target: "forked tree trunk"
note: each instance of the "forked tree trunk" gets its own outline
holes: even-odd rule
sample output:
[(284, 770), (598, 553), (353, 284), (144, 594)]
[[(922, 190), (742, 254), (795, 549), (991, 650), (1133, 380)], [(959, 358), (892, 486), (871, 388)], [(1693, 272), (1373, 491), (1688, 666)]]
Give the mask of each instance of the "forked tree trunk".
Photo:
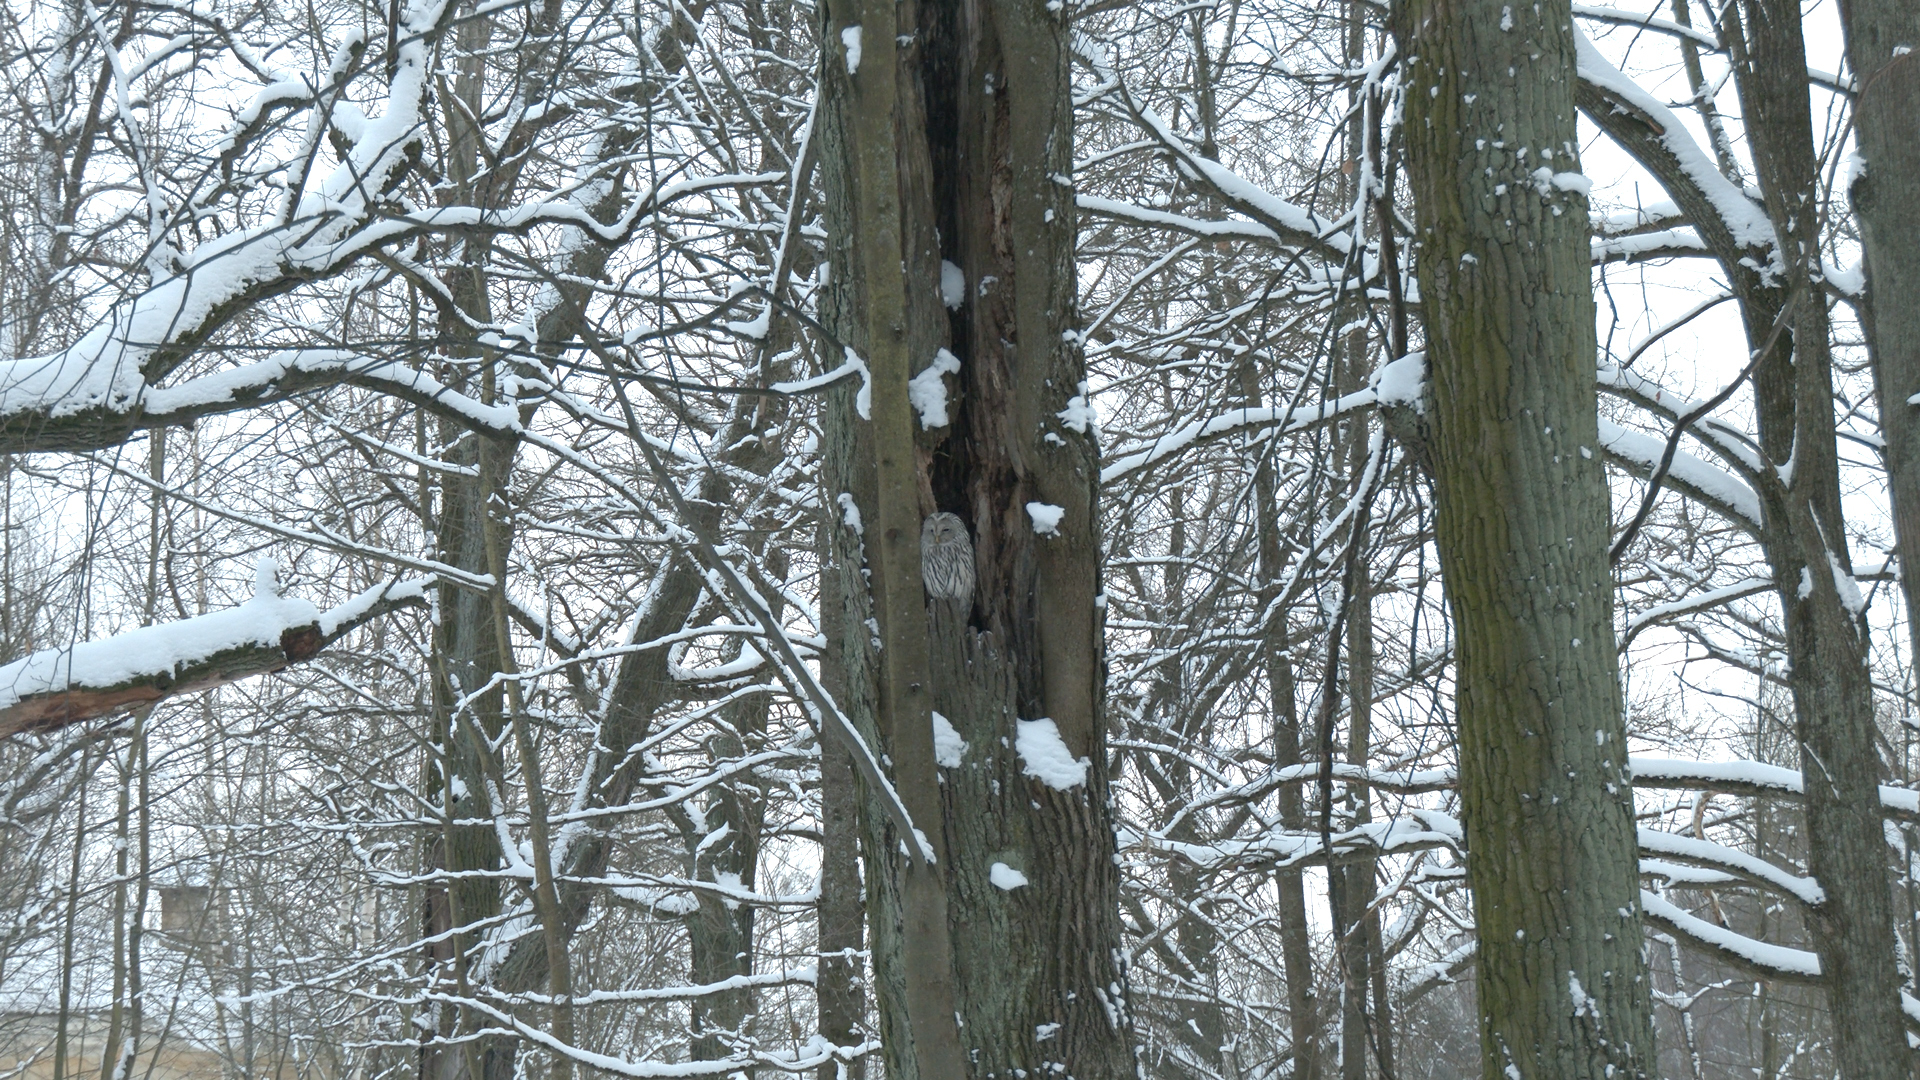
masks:
[[(822, 175), (828, 206), (830, 279), (821, 304), (826, 325), (869, 363), (872, 420), (860, 417), (851, 386), (830, 404), (824, 427), (826, 499), (837, 515), (826, 602), (838, 606), (847, 713), (882, 746), (910, 811), (945, 857), (933, 871), (909, 868), (869, 800), (866, 815), (870, 934), (888, 1066), (894, 1077), (919, 1078), (946, 1064), (915, 1041), (945, 1041), (954, 1014), (933, 1012), (942, 980), (961, 1021), (952, 1075), (1122, 1077), (1134, 1072), (1099, 695), (1098, 541), (1094, 518), (1098, 455), (1094, 431), (1071, 401), (1083, 392), (1084, 361), (1075, 338), (1070, 103), (1064, 16), (1035, 1), (987, 0), (928, 5), (890, 0), (839, 0), (823, 5)], [(971, 610), (922, 606), (917, 549), (920, 520), (937, 509), (959, 514), (975, 539), (977, 579)], [(927, 370), (943, 346), (961, 362), (946, 380), (948, 423), (929, 429), (907, 403), (906, 379)], [(1030, 776), (1022, 747), (1053, 730), (1085, 778)], [(968, 745), (960, 765), (934, 770), (930, 710), (944, 714)], [(949, 937), (910, 926), (927, 911), (915, 883), (937, 879)], [(915, 967), (911, 951), (950, 949), (944, 972)], [(923, 656), (928, 686), (898, 685)], [(1042, 534), (1048, 506), (1059, 509), (1058, 529)]]
[[(1842, 1076), (1855, 1080), (1899, 1075), (1905, 1069), (1886, 856), (1876, 788), (1880, 776), (1866, 626), (1852, 604), (1848, 547), (1840, 499), (1825, 280), (1818, 250), (1801, 239), (1818, 235), (1820, 174), (1814, 152), (1806, 58), (1799, 6), (1789, 0), (1744, 0), (1722, 7), (1717, 28), (1728, 47), (1758, 179), (1779, 250), (1756, 237), (1736, 235), (1714, 200), (1678, 166), (1658, 124), (1594, 83), (1582, 83), (1586, 113), (1661, 180), (1714, 254), (1740, 302), (1749, 347), (1757, 351), (1752, 381), (1762, 461), (1747, 475), (1761, 501), (1760, 539), (1781, 604), (1806, 799), (1809, 868), (1828, 898), (1811, 912), (1810, 927), (1836, 1023), (1835, 1059)], [(1901, 549), (1907, 551), (1916, 478), (1911, 476), (1912, 432), (1898, 429), (1912, 418), (1900, 410), (1900, 360), (1889, 349), (1900, 335), (1877, 329), (1871, 311), (1865, 320), (1875, 356)], [(1859, 22), (1854, 36), (1871, 58), (1877, 48), (1891, 56), (1885, 21), (1870, 36)], [(1912, 147), (1896, 147), (1868, 176), (1896, 177)], [(1873, 11), (1902, 13), (1908, 5), (1895, 1)], [(1884, 104), (1868, 100), (1861, 114), (1877, 113)], [(1878, 203), (1870, 184), (1855, 196)], [(1878, 227), (1863, 216), (1863, 237)]]
[[(1779, 246), (1785, 287), (1749, 290), (1743, 310), (1750, 342), (1776, 342), (1754, 370), (1759, 445), (1768, 465), (1756, 486), (1763, 510), (1762, 540), (1782, 607), (1807, 814), (1808, 868), (1826, 893), (1808, 920), (1834, 1020), (1834, 1060), (1844, 1080), (1890, 1080), (1907, 1072), (1907, 1051), (1900, 1013), (1888, 859), (1877, 792), (1883, 769), (1877, 750), (1868, 632), (1854, 596), (1838, 469), (1829, 323), (1818, 250), (1801, 239), (1819, 235), (1819, 165), (1816, 161), (1799, 4), (1793, 0), (1743, 0), (1723, 13), (1722, 32), (1729, 45), (1757, 175)], [(1776, 319), (1786, 332), (1772, 335)]]
[(1406, 134), (1423, 251), (1419, 262), (1434, 404), (1432, 459), (1436, 493), (1436, 539), (1458, 637), (1456, 674), (1462, 805), (1479, 942), (1478, 987), (1484, 1076), (1599, 1080), (1651, 1076), (1655, 1059), (1638, 909), (1636, 847), (1611, 614), (1606, 480), (1597, 454), (1594, 312), (1588, 265), (1588, 212), (1577, 183), (1556, 184), (1555, 174), (1579, 172), (1574, 96), (1575, 48), (1567, 0), (1531, 5), (1489, 0), (1411, 0), (1395, 12), (1395, 31), (1408, 64)]

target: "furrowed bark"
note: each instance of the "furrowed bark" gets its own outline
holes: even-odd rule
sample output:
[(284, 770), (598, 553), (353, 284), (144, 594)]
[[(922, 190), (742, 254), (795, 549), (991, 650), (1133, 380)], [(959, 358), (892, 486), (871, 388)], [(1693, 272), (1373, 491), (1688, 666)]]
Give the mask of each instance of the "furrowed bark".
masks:
[[(820, 962), (817, 990), (821, 1034), (842, 1048), (866, 1042), (864, 1023), (867, 1005), (862, 987), (864, 968), (859, 954), (865, 944), (864, 919), (859, 869), (857, 793), (852, 761), (846, 750), (836, 743), (822, 742), (822, 871), (818, 919)], [(842, 1080), (839, 1061), (822, 1063), (816, 1080)], [(848, 1067), (846, 1080), (864, 1080), (865, 1058)], [(843, 699), (838, 687), (828, 684), (838, 699)]]
[(1910, 655), (1920, 656), (1920, 502), (1920, 408), (1910, 400), (1920, 393), (1920, 305), (1912, 301), (1920, 295), (1920, 140), (1914, 137), (1912, 118), (1920, 113), (1920, 53), (1894, 54), (1897, 48), (1920, 49), (1920, 7), (1900, 0), (1847, 0), (1840, 5), (1850, 64), (1859, 86), (1854, 113), (1856, 141), (1864, 166), (1857, 171), (1848, 193), (1861, 233), (1868, 292), (1859, 306), (1875, 380), (1901, 572), (1900, 583), (1907, 611)]
[[(945, 621), (959, 640), (936, 647), (936, 702), (970, 746), (962, 767), (946, 771), (959, 995), (975, 1075), (1127, 1076), (1136, 1070), (1121, 937), (1101, 687), (1096, 432), (1068, 409), (1087, 375), (1075, 329), (1074, 208), (1071, 175), (1072, 117), (1065, 18), (1032, 0), (924, 4), (918, 16), (932, 166), (929, 178), (942, 257), (960, 269), (968, 287), (951, 321), (960, 404), (950, 428), (927, 433), (929, 485), (935, 507), (957, 513), (973, 527), (978, 581), (971, 617)], [(1021, 721), (1051, 718), (1069, 754), (1088, 763), (1084, 783), (1057, 789), (1034, 778), (1005, 743)], [(988, 880), (995, 861), (1023, 872), (1029, 884), (1008, 891)], [(1028, 506), (1037, 503), (1063, 510), (1058, 529), (1043, 536)], [(962, 923), (1005, 918), (1007, 936), (961, 931)]]
[[(1788, 330), (1760, 360), (1753, 379), (1760, 447), (1770, 465), (1758, 487), (1764, 515), (1763, 540), (1782, 607), (1807, 812), (1808, 868), (1824, 889), (1826, 901), (1816, 907), (1808, 924), (1829, 990), (1836, 1066), (1846, 1080), (1889, 1080), (1906, 1072), (1908, 1053), (1902, 1028), (1887, 858), (1877, 788), (1883, 769), (1877, 750), (1867, 626), (1841, 589), (1851, 586), (1851, 565), (1839, 481), (1828, 313), (1821, 288), (1820, 252), (1806, 238), (1818, 236), (1818, 179), (1799, 5), (1789, 0), (1743, 0), (1723, 17), (1760, 187), (1780, 246), (1778, 258), (1786, 287), (1804, 298), (1786, 315)], [(1778, 289), (1748, 296), (1743, 308), (1749, 341), (1763, 342), (1782, 308)]]
[(1563, 0), (1536, 7), (1485, 0), (1413, 0), (1396, 13), (1394, 29), (1408, 64), (1406, 136), (1423, 249), (1419, 265), (1433, 387), (1436, 538), (1458, 636), (1456, 671), (1463, 813), (1479, 938), (1478, 992), (1485, 1077), (1619, 1078), (1651, 1076), (1654, 1062), (1648, 983), (1640, 949), (1635, 844), (1606, 560), (1607, 490), (1601, 462), (1587, 454), (1597, 443), (1594, 316), (1588, 269), (1588, 215), (1583, 195), (1554, 185), (1554, 175), (1578, 172), (1571, 10)]
[[(821, 165), (829, 230), (830, 294), (823, 299), (823, 321), (869, 365), (861, 391), (846, 388), (830, 396), (823, 422), (825, 504), (840, 511), (824, 604), (838, 605), (846, 712), (877, 751), (890, 759), (894, 781), (921, 837), (901, 837), (865, 790), (862, 807), (871, 943), (887, 1070), (902, 1080), (944, 1080), (968, 1075), (959, 1036), (947, 894), (947, 854), (932, 743), (932, 708), (919, 547), (922, 508), (907, 382), (931, 332), (925, 302), (912, 309), (908, 281), (915, 255), (924, 261), (925, 193), (911, 186), (925, 174), (913, 167), (920, 106), (911, 79), (898, 60), (897, 34), (910, 27), (892, 0), (846, 0), (822, 7)], [(932, 862), (919, 856), (922, 842), (932, 847)]]
[[(869, 710), (898, 770), (905, 766), (894, 739), (932, 740), (926, 712), (875, 710), (901, 625), (878, 582), (887, 579), (888, 502), (875, 503), (894, 443), (877, 429), (887, 421), (879, 335), (896, 331), (873, 317), (877, 277), (904, 277), (900, 316), (908, 375), (925, 369), (944, 345), (962, 362), (949, 381), (949, 425), (915, 433), (913, 485), (898, 499), (915, 517), (940, 509), (960, 515), (974, 536), (978, 579), (971, 611), (917, 611), (921, 635), (931, 635), (932, 703), (970, 745), (963, 763), (926, 788), (943, 805), (952, 977), (969, 1075), (1050, 1074), (1121, 1076), (1133, 1071), (1099, 695), (1098, 553), (1094, 522), (1097, 452), (1090, 427), (1061, 420), (1086, 374), (1073, 328), (1074, 296), (1070, 122), (1064, 23), (1041, 4), (979, 0), (960, 4), (866, 3), (825, 11), (821, 168), (828, 197), (831, 275), (822, 321), (873, 363), (873, 425), (852, 421), (846, 389), (825, 437), (827, 500), (842, 516), (833, 532), (835, 601), (842, 604), (850, 716)], [(907, 990), (899, 910), (912, 877), (875, 871), (899, 841), (867, 827), (870, 929), (888, 1063), (898, 1076), (913, 1067), (899, 1040), (921, 1035), (919, 1014), (906, 1032)], [(898, 232), (884, 244), (869, 243), (867, 161), (850, 156), (857, 101), (884, 69), (898, 77), (895, 120), (876, 134), (898, 169), (886, 191), (900, 206)], [(1057, 789), (1027, 774), (1016, 744), (1020, 720), (1051, 719), (1070, 754), (1089, 763), (1086, 782)], [(941, 308), (941, 261), (953, 262), (968, 283), (952, 314)], [(1059, 508), (1063, 516), (1054, 535), (1038, 534), (1028, 504)], [(1022, 872), (1028, 884), (1007, 890), (989, 879), (994, 862)], [(876, 606), (869, 609), (860, 572), (863, 551), (876, 577)], [(863, 56), (851, 77), (845, 45), (858, 25)], [(862, 630), (870, 616), (886, 632), (879, 650)]]
[[(1840, 11), (1850, 65), (1858, 86), (1854, 114), (1856, 144), (1863, 163), (1848, 192), (1860, 229), (1866, 273), (1866, 294), (1857, 306), (1874, 374), (1900, 567), (1899, 579), (1907, 617), (1909, 657), (1920, 657), (1920, 417), (1913, 399), (1920, 394), (1920, 296), (1920, 141), (1913, 137), (1913, 118), (1920, 113), (1920, 7), (1900, 0), (1842, 0)], [(1906, 898), (1912, 910), (1913, 884), (1909, 875)]]

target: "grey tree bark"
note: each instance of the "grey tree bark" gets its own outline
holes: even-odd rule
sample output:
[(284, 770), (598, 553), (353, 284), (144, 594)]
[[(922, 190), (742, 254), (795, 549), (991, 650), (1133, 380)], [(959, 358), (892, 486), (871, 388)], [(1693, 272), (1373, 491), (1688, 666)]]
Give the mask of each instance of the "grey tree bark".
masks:
[[(1263, 459), (1255, 471), (1254, 498), (1258, 570), (1262, 603), (1270, 620), (1262, 637), (1260, 658), (1268, 680), (1274, 731), (1274, 756), (1276, 769), (1302, 764), (1303, 759), (1295, 682), (1285, 615), (1274, 608), (1287, 565), (1275, 469), (1270, 459)], [(1282, 961), (1287, 983), (1289, 1023), (1294, 1074), (1300, 1080), (1318, 1080), (1320, 1025), (1303, 871), (1295, 867), (1276, 872), (1276, 889), (1282, 942)], [(1288, 784), (1278, 792), (1281, 827), (1297, 833), (1306, 829), (1306, 815), (1300, 785)], [(1258, 371), (1249, 359), (1240, 368), (1243, 394), (1251, 407), (1263, 405)]]
[[(450, 991), (467, 998), (472, 988), (470, 962), (480, 938), (466, 927), (483, 926), (500, 912), (502, 901), (498, 879), (486, 876), (499, 868), (502, 855), (489, 794), (499, 770), (490, 748), (499, 741), (505, 723), (503, 690), (492, 682), (505, 663), (495, 633), (495, 594), (441, 582), (431, 652), (435, 760), (429, 763), (426, 792), (443, 800), (444, 825), (428, 857), (430, 865), (449, 874), (450, 884), (428, 888), (424, 917), (428, 959)], [(434, 435), (452, 461), (471, 470), (470, 474), (441, 473), (433, 523), (437, 559), (478, 575), (489, 573), (486, 508), (494, 483), (504, 483), (511, 463), (496, 460), (502, 452), (443, 419)], [(471, 18), (460, 27), (459, 42), (470, 58), (460, 69), (445, 112), (450, 138), (450, 184), (442, 198), (466, 200), (476, 196), (480, 132), (468, 118), (482, 110), (483, 71), (479, 62), (492, 29), (489, 18)], [(475, 1024), (462, 1010), (442, 1004), (434, 1026), (441, 1043), (421, 1048), (421, 1076), (433, 1080), (502, 1080), (511, 1074), (512, 1051), (507, 1040), (494, 1037), (474, 1042), (463, 1041)], [(464, 249), (466, 258), (444, 275), (449, 307), (440, 310), (437, 329), (443, 342), (464, 339), (461, 315), (482, 321), (491, 317), (481, 251)], [(442, 382), (479, 397), (475, 349), (456, 349), (443, 365)]]
[[(855, 507), (834, 531), (833, 596), (843, 609), (848, 711), (880, 740), (916, 821), (936, 824), (951, 954), (946, 969), (968, 1075), (1124, 1076), (1133, 1072), (1099, 693), (1098, 547), (1094, 518), (1098, 455), (1091, 426), (1061, 418), (1086, 376), (1074, 329), (1071, 116), (1064, 17), (1040, 4), (987, 0), (948, 5), (846, 0), (823, 6), (822, 164), (832, 268), (823, 321), (871, 365), (872, 423), (857, 420), (850, 388), (831, 414), (826, 442), (829, 504)], [(917, 877), (891, 855), (900, 845), (866, 815), (870, 931), (889, 1070), (904, 1078), (927, 1066), (910, 1039), (947, 1039), (945, 1016), (914, 1005), (933, 996), (905, 951), (935, 938), (906, 924), (924, 899), (911, 893)], [(959, 514), (974, 536), (977, 582), (970, 610), (922, 604), (917, 557), (895, 559), (895, 539), (917, 540), (919, 519), (937, 509)], [(1020, 752), (1021, 722), (1047, 719), (1086, 779), (1056, 788), (1029, 773)], [(928, 367), (943, 346), (962, 364), (946, 383), (949, 424), (926, 429), (907, 406), (904, 380)], [(969, 746), (959, 767), (933, 768), (930, 710), (942, 712)], [(894, 109), (883, 127), (861, 117), (878, 83), (891, 83)], [(924, 707), (899, 682), (925, 656), (931, 691)], [(942, 262), (952, 263), (966, 283), (951, 312), (942, 303)], [(1025, 876), (1025, 886), (994, 880), (995, 863)], [(875, 578), (871, 608), (860, 572), (862, 553)], [(1049, 506), (1061, 512), (1057, 529), (1036, 531)], [(898, 214), (894, 233), (874, 230), (887, 214)], [(907, 458), (891, 424), (907, 423)], [(856, 73), (844, 45), (862, 43)]]
[(1914, 138), (1912, 118), (1920, 112), (1920, 55), (1910, 50), (1920, 49), (1920, 6), (1898, 0), (1844, 0), (1840, 7), (1848, 58), (1858, 89), (1853, 113), (1856, 144), (1865, 166), (1857, 170), (1848, 193), (1860, 227), (1868, 294), (1859, 306), (1874, 373), (1889, 482), (1912, 656), (1920, 651), (1920, 574), (1913, 570), (1920, 555), (1920, 418), (1911, 399), (1920, 393), (1920, 305), (1912, 301), (1920, 295), (1920, 141)]
[(1553, 185), (1553, 174), (1579, 171), (1574, 97), (1575, 51), (1569, 4), (1507, 5), (1495, 0), (1413, 0), (1394, 12), (1394, 31), (1408, 63), (1406, 137), (1422, 247), (1419, 267), (1434, 403), (1432, 457), (1436, 503), (1436, 539), (1458, 636), (1456, 676), (1463, 812), (1479, 944), (1477, 983), (1485, 1077), (1649, 1077), (1654, 1061), (1648, 982), (1640, 947), (1636, 846), (1611, 616), (1606, 482), (1597, 456), (1594, 322), (1584, 197)]
[[(1817, 166), (1799, 5), (1788, 0), (1743, 0), (1723, 14), (1722, 33), (1730, 48), (1756, 171), (1775, 233), (1789, 300), (1779, 288), (1751, 291), (1743, 308), (1750, 342), (1776, 341), (1754, 370), (1755, 397), (1761, 449), (1770, 465), (1757, 485), (1764, 517), (1763, 541), (1784, 615), (1795, 719), (1806, 793), (1808, 868), (1826, 893), (1809, 924), (1835, 1019), (1835, 1061), (1846, 1080), (1889, 1080), (1906, 1072), (1908, 1055), (1900, 1012), (1888, 866), (1877, 787), (1884, 770), (1877, 749), (1867, 627), (1840, 589), (1851, 570), (1838, 470), (1829, 325), (1818, 247)], [(1787, 333), (1769, 337), (1774, 322), (1784, 323)]]
[[(1875, 746), (1866, 631), (1839, 591), (1852, 569), (1840, 506), (1828, 318), (1819, 252), (1800, 238), (1817, 236), (1818, 167), (1814, 157), (1805, 48), (1798, 5), (1787, 2), (1744, 2), (1724, 8), (1718, 30), (1731, 55), (1758, 182), (1779, 250), (1757, 237), (1736, 237), (1719, 208), (1664, 143), (1662, 125), (1600, 84), (1583, 82), (1579, 91), (1581, 110), (1658, 178), (1712, 251), (1738, 299), (1752, 354), (1755, 408), (1765, 466), (1744, 471), (1762, 502), (1760, 538), (1782, 608), (1796, 726), (1807, 783), (1808, 867), (1829, 898), (1812, 913), (1811, 930), (1834, 1015), (1850, 1018), (1838, 1031), (1835, 1052), (1843, 1077), (1890, 1077), (1904, 1070), (1890, 897), (1876, 789), (1882, 770)], [(1903, 422), (1883, 405), (1898, 390), (1877, 370), (1884, 425)], [(1889, 428), (1889, 472), (1902, 471), (1900, 438)], [(1867, 311), (1869, 337), (1878, 337)]]

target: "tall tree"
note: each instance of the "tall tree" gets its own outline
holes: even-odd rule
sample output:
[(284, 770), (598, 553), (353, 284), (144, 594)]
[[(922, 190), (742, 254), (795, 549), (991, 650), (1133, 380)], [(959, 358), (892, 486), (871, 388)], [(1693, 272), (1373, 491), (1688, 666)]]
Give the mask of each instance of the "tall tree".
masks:
[[(1891, 0), (1843, 0), (1840, 6), (1849, 62), (1858, 88), (1854, 108), (1855, 137), (1861, 162), (1848, 193), (1859, 225), (1866, 272), (1866, 295), (1858, 306), (1874, 374), (1908, 629), (1909, 663), (1920, 662), (1920, 404), (1920, 256), (1920, 139), (1915, 139), (1914, 118), (1920, 110), (1920, 5)], [(1899, 1033), (1884, 1030), (1893, 1000), (1884, 967), (1879, 965), (1864, 992), (1886, 998), (1875, 1012), (1883, 1029), (1873, 1034), (1878, 1054), (1889, 1057), (1889, 1076), (1904, 1051)], [(1884, 949), (1890, 942), (1877, 932), (1861, 941), (1863, 950)], [(1879, 905), (1870, 905), (1864, 914), (1871, 918)], [(1877, 874), (1862, 873), (1869, 887)]]
[(1405, 131), (1422, 248), (1418, 263), (1432, 385), (1436, 538), (1457, 635), (1457, 692), (1461, 795), (1479, 947), (1477, 976), (1484, 1076), (1571, 1077), (1651, 1076), (1654, 1059), (1649, 994), (1639, 932), (1635, 837), (1606, 557), (1607, 489), (1596, 447), (1594, 306), (1590, 288), (1585, 180), (1579, 173), (1574, 95), (1575, 43), (1566, 1), (1514, 6), (1493, 0), (1412, 0), (1397, 11), (1394, 29), (1409, 72)]
[(1819, 242), (1819, 182), (1800, 5), (1789, 0), (1744, 0), (1726, 9), (1723, 25), (1748, 130), (1754, 168), (1777, 243), (1775, 274), (1748, 277), (1742, 313), (1754, 352), (1754, 394), (1759, 443), (1766, 465), (1755, 484), (1763, 510), (1762, 539), (1782, 609), (1807, 818), (1808, 868), (1825, 893), (1808, 922), (1835, 1019), (1834, 1062), (1846, 1080), (1887, 1080), (1907, 1073), (1885, 842), (1878, 795), (1883, 768), (1878, 749), (1868, 631), (1851, 558), (1842, 498), (1835, 413), (1831, 330)]
[(1912, 121), (1920, 99), (1920, 7), (1897, 0), (1846, 0), (1840, 7), (1849, 64), (1858, 87), (1853, 116), (1859, 159), (1848, 193), (1859, 225), (1866, 273), (1866, 295), (1859, 306), (1875, 377), (1895, 528), (1902, 564), (1900, 580), (1908, 613), (1909, 646), (1920, 657), (1920, 575), (1911, 568), (1920, 565), (1920, 409), (1912, 401), (1920, 392), (1920, 305), (1910, 301), (1920, 294), (1920, 159), (1920, 141), (1913, 138)]
[[(929, 5), (870, 0), (823, 5), (823, 170), (828, 210), (832, 291), (822, 305), (828, 326), (866, 358), (872, 381), (869, 421), (846, 401), (829, 414), (827, 500), (852, 504), (837, 537), (831, 602), (846, 605), (848, 700), (873, 703), (872, 720), (917, 822), (941, 825), (932, 868), (889, 865), (899, 840), (868, 832), (870, 916), (883, 1017), (940, 1000), (937, 988), (913, 984), (948, 972), (887, 970), (910, 948), (940, 948), (935, 941), (888, 943), (894, 920), (919, 918), (915, 881), (940, 876), (951, 939), (950, 986), (966, 1063), (972, 1075), (1128, 1075), (1133, 1066), (1100, 701), (1099, 541), (1094, 525), (1098, 454), (1075, 327), (1071, 107), (1065, 11), (1018, 0)], [(977, 581), (970, 601), (923, 604), (918, 546), (921, 520), (936, 511), (957, 514), (971, 535)], [(946, 1016), (915, 1012), (912, 1038), (945, 1040)], [(931, 713), (939, 712), (965, 746), (942, 745), (937, 777)], [(897, 1076), (939, 1060), (924, 1051), (913, 1065), (897, 1044), (888, 1056)], [(890, 1043), (908, 1032), (906, 1016), (883, 1024)], [(861, 570), (863, 552), (874, 583), (870, 609)]]

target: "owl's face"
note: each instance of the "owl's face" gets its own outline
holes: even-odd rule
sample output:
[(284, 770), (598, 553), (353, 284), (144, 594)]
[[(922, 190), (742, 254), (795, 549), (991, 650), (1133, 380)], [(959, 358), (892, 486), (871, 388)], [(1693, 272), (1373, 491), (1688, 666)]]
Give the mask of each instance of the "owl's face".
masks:
[(929, 516), (923, 529), (924, 537), (927, 541), (937, 543), (947, 543), (966, 538), (967, 533), (959, 517), (951, 513), (941, 512)]

